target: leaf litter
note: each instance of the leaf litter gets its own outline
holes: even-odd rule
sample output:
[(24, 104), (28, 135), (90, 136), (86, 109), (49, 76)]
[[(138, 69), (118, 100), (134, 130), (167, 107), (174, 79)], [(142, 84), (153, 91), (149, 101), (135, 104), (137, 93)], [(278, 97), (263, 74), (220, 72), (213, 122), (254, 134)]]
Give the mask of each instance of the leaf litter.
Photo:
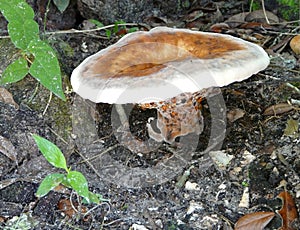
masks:
[(281, 199), (282, 201), (282, 207), (279, 211), (273, 212), (267, 212), (263, 211), (251, 213), (246, 214), (240, 218), (239, 219), (236, 223), (234, 229), (237, 230), (263, 230), (275, 216), (277, 212), (279, 214), (282, 220), (282, 224), (280, 228), (278, 229), (283, 230), (297, 230), (293, 226), (298, 217), (297, 209), (293, 198), (288, 191), (282, 191), (277, 197)]

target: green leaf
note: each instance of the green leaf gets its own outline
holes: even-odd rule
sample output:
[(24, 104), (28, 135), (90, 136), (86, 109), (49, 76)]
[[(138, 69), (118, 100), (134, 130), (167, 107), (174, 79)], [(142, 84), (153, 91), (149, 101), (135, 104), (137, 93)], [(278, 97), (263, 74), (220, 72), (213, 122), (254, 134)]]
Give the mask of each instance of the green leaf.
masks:
[(29, 73), (48, 89), (56, 95), (63, 100), (66, 100), (62, 87), (62, 83), (61, 74), (59, 63), (55, 53), (53, 49), (46, 43), (40, 40), (34, 40), (28, 45), (28, 50), (33, 54), (35, 58), (30, 68)]
[(71, 186), (68, 181), (66, 176), (63, 181), (62, 180), (61, 184), (68, 188), (71, 188)]
[(119, 30), (119, 25), (116, 21), (115, 24), (113, 28), (113, 33), (116, 34)]
[(54, 3), (60, 12), (63, 13), (65, 11), (69, 4), (69, 0), (53, 0)]
[(100, 202), (98, 195), (99, 194), (96, 194), (92, 192), (89, 191), (89, 199), (90, 203), (94, 203), (99, 204)]
[(22, 57), (20, 57), (9, 65), (4, 71), (0, 80), (0, 84), (11, 83), (16, 82), (24, 78), (27, 74), (29, 70), (27, 61)]
[(88, 21), (94, 24), (99, 28), (104, 27), (104, 24), (97, 20), (93, 19), (89, 19)]
[(125, 24), (127, 23), (123, 20), (119, 20), (114, 23), (117, 25), (121, 24)]
[(87, 202), (86, 198), (85, 200), (84, 198), (82, 202), (86, 204), (93, 203), (99, 204), (101, 202), (110, 202), (110, 200), (108, 199), (103, 198), (103, 196), (101, 194), (95, 193), (89, 191), (89, 196), (90, 202)]
[(137, 27), (133, 27), (129, 29), (128, 29), (127, 33), (132, 33), (137, 31), (140, 29)]
[(36, 196), (38, 197), (42, 197), (46, 195), (46, 194), (57, 186), (64, 180), (65, 176), (64, 174), (54, 173), (45, 177), (44, 179), (39, 186), (38, 191), (37, 189)]
[(54, 167), (65, 169), (67, 172), (68, 170), (68, 169), (66, 165), (66, 160), (64, 156), (60, 150), (56, 145), (49, 141), (37, 135), (33, 134), (32, 135), (39, 149), (43, 155), (51, 165), (56, 166)]
[(67, 176), (67, 179), (72, 188), (81, 196), (85, 198), (89, 204), (91, 202), (89, 197), (90, 193), (88, 189), (88, 184), (86, 179), (83, 174), (77, 171), (70, 171)]
[(106, 30), (105, 33), (106, 31), (106, 35), (109, 40), (111, 37), (111, 32), (112, 34), (111, 30)]
[(23, 21), (32, 19), (33, 21), (34, 16), (34, 12), (30, 5), (23, 0), (7, 0), (5, 1), (1, 0), (0, 3), (0, 10), (1, 12), (8, 22), (15, 21)]
[(14, 44), (16, 47), (21, 49), (26, 50), (26, 49), (31, 41), (39, 39), (39, 28), (37, 23), (33, 20), (28, 20), (22, 21), (17, 20), (9, 22), (8, 26), (8, 30), (11, 40)]

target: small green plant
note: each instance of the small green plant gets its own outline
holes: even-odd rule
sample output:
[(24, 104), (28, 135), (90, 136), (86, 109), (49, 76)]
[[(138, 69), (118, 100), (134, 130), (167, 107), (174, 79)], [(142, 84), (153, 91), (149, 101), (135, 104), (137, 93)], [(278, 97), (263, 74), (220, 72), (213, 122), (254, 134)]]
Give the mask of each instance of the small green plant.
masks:
[(295, 19), (299, 19), (300, 13), (300, 1), (298, 0), (277, 0), (278, 3), (280, 8), (279, 13), (281, 13), (284, 19), (288, 20)]
[[(126, 26), (126, 22), (125, 22), (122, 20), (118, 21), (116, 21), (112, 26), (108, 26), (109, 27), (113, 27), (110, 29), (105, 29), (105, 32), (108, 39), (110, 39), (112, 35), (117, 35), (121, 30), (125, 30), (127, 34), (128, 33), (131, 33), (136, 31), (139, 29), (136, 27), (132, 27), (128, 29)], [(104, 26), (104, 24), (97, 20), (93, 19), (89, 19), (89, 23), (90, 22), (97, 26), (98, 28), (107, 27), (107, 26)]]
[(260, 1), (256, 1), (252, 0), (250, 2), (250, 11), (254, 11), (260, 9), (261, 8)]
[(23, 0), (7, 0), (5, 1), (0, 1), (0, 10), (1, 12), (8, 22), (8, 32), (11, 40), (15, 47), (19, 49), (21, 54), (19, 58), (12, 62), (4, 71), (0, 80), (0, 84), (13, 83), (23, 79), (28, 73), (37, 80), (44, 86), (56, 95), (63, 100), (65, 100), (65, 96), (62, 87), (62, 81), (60, 68), (58, 60), (54, 51), (50, 45), (40, 39), (39, 32), (39, 27), (36, 21), (34, 21), (34, 10)]
[[(300, 12), (300, 0), (277, 0), (273, 1), (272, 5), (268, 7), (272, 8), (272, 7), (276, 9), (277, 13), (278, 16), (282, 17), (286, 20), (296, 20), (299, 18)], [(261, 9), (263, 4), (261, 0), (249, 0), (250, 6), (250, 11), (253, 11)]]
[(46, 176), (39, 186), (39, 187), (36, 193), (36, 197), (42, 197), (44, 196), (53, 189), (60, 184), (72, 189), (79, 195), (84, 198), (83, 202), (90, 203), (94, 203), (98, 204), (101, 201), (106, 201), (108, 200), (102, 199), (101, 195), (90, 192), (88, 187), (88, 183), (85, 177), (82, 173), (73, 170), (67, 167), (66, 160), (60, 149), (56, 145), (49, 141), (33, 133), (32, 135), (39, 149), (48, 162), (52, 165), (57, 168), (63, 169), (67, 172), (63, 174), (61, 173), (54, 173)]

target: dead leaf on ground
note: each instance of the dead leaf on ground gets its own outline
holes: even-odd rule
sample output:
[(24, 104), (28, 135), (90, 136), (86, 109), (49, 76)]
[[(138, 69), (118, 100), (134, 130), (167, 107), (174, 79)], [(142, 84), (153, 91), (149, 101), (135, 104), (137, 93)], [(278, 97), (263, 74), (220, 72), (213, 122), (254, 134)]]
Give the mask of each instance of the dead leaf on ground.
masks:
[(293, 137), (297, 138), (298, 134), (299, 124), (298, 120), (290, 119), (287, 122), (286, 127), (284, 131), (284, 135), (287, 136)]
[(11, 142), (6, 138), (2, 136), (0, 136), (0, 152), (13, 161), (17, 162), (17, 156), (15, 148)]
[(259, 230), (263, 230), (266, 225), (272, 220), (275, 215), (275, 213), (273, 212), (256, 212), (254, 213), (250, 213), (243, 216), (239, 219), (235, 225), (235, 230), (254, 230), (252, 229)]
[(262, 28), (263, 27), (265, 29), (272, 29), (273, 27), (268, 24), (259, 22), (248, 22), (244, 23), (241, 25), (240, 26), (241, 29), (247, 29), (258, 30)]
[(202, 10), (195, 10), (189, 13), (189, 14), (185, 16), (184, 20), (187, 22), (191, 22), (196, 20), (203, 16), (204, 16), (204, 14)]
[(291, 226), (293, 226), (293, 222), (298, 218), (297, 209), (294, 201), (292, 196), (286, 191), (282, 191), (278, 196), (282, 201), (283, 202), (283, 206), (282, 207), (278, 212), (282, 219), (282, 228), (281, 226), (280, 230), (297, 230)]
[[(273, 13), (269, 11), (265, 11), (265, 12), (262, 10), (257, 10), (250, 13), (245, 16), (245, 21), (250, 22), (257, 22), (266, 23), (268, 19), (268, 21), (271, 23), (278, 23), (279, 21), (279, 20), (278, 16)], [(267, 19), (266, 18), (267, 16)]]
[(166, 18), (162, 17), (161, 17), (152, 16), (148, 17), (144, 20), (145, 22), (146, 23), (152, 27), (162, 26), (166, 26), (168, 24), (168, 20)]
[(0, 86), (0, 101), (6, 104), (8, 104), (12, 105), (15, 109), (19, 109), (19, 106), (14, 100), (11, 93), (7, 90), (5, 88), (1, 88)]
[(245, 111), (241, 109), (237, 108), (230, 110), (227, 114), (227, 119), (230, 121), (228, 122), (233, 122), (241, 118), (245, 115)]
[(295, 108), (291, 105), (287, 103), (278, 103), (280, 104), (273, 105), (265, 109), (264, 113), (262, 114), (264, 115), (269, 116), (273, 115), (272, 116), (280, 115), (288, 112), (294, 109)]
[(230, 162), (234, 157), (234, 156), (229, 154), (224, 151), (211, 151), (210, 150), (209, 155), (218, 168), (218, 169), (222, 170), (226, 170), (226, 168), (229, 164)]
[(248, 12), (243, 12), (232, 16), (225, 21), (229, 26), (233, 28), (237, 27), (245, 22), (245, 17), (250, 13)]
[[(76, 215), (81, 214), (86, 214), (88, 210), (87, 209), (86, 207), (75, 202), (73, 203), (68, 199), (61, 199), (58, 203), (58, 209), (64, 213), (64, 214), (70, 218), (74, 218)], [(87, 221), (88, 219), (88, 217), (84, 218), (84, 221)]]
[(222, 33), (229, 30), (230, 28), (228, 24), (226, 23), (215, 23), (217, 24), (213, 24), (210, 28), (209, 30), (212, 32), (218, 33)]
[[(264, 12), (261, 10), (256, 10), (258, 11), (248, 12), (239, 13), (237, 14), (232, 16), (225, 21), (231, 28), (235, 28), (240, 26), (240, 25), (249, 23), (254, 22), (260, 23), (261, 25), (266, 26), (267, 29), (269, 29), (273, 27), (266, 23), (266, 18)], [(277, 23), (279, 22), (279, 18), (274, 14), (272, 12), (266, 11), (266, 15), (270, 23)]]

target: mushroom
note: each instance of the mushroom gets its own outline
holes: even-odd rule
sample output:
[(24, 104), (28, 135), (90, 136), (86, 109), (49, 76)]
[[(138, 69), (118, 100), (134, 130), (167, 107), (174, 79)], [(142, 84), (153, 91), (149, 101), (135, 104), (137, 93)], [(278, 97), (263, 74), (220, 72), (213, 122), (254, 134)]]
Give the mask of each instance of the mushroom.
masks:
[(116, 43), (85, 59), (73, 72), (71, 78), (71, 83), (74, 91), (84, 98), (97, 103), (123, 104), (130, 103), (139, 104), (143, 109), (152, 108), (157, 109), (157, 119), (155, 124), (150, 120), (147, 126), (149, 135), (154, 140), (173, 143), (176, 137), (194, 133), (198, 134), (202, 132), (203, 127), (200, 109), (200, 102), (203, 97), (210, 97), (219, 92), (216, 87), (221, 87), (237, 81), (241, 81), (266, 68), (269, 63), (269, 58), (265, 51), (257, 45), (232, 36), (212, 33), (162, 27), (157, 27), (147, 32), (141, 31), (128, 34), (123, 37)]

